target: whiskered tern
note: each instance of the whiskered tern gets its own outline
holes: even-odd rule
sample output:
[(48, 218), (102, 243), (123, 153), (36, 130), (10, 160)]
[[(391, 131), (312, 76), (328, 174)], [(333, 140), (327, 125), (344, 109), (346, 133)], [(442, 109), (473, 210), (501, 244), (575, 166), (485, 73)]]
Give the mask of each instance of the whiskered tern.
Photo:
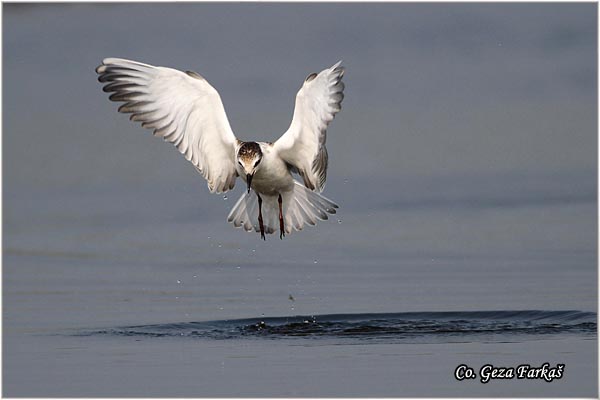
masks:
[[(118, 108), (118, 112), (131, 114), (130, 120), (141, 122), (142, 127), (152, 129), (154, 134), (173, 144), (207, 181), (211, 193), (224, 193), (233, 188), (238, 177), (245, 181), (247, 190), (235, 204), (228, 217), (229, 222), (248, 231), (260, 232), (262, 238), (279, 230), (281, 238), (295, 230), (300, 231), (305, 224), (315, 225), (317, 220), (327, 220), (328, 214), (335, 214), (338, 207), (335, 203), (319, 194), (325, 186), (328, 161), (326, 145), (326, 128), (341, 109), (344, 86), (342, 79), (345, 71), (340, 62), (320, 72), (309, 74), (297, 94), (292, 121), (287, 131), (275, 143), (265, 142), (241, 141), (236, 138), (229, 124), (219, 93), (199, 73), (154, 66), (126, 59), (106, 58), (96, 70), (105, 92), (111, 93), (110, 100), (124, 103)], [(297, 173), (304, 183), (294, 180), (292, 173)]]

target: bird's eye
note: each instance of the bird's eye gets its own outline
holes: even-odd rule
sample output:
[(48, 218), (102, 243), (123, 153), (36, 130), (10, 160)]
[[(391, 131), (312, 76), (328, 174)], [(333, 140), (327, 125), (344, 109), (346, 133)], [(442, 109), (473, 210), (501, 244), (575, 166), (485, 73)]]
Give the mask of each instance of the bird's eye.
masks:
[(254, 167), (258, 166), (258, 165), (261, 161), (261, 159), (259, 159), (255, 162)]
[(243, 166), (241, 161), (238, 160), (238, 164), (241, 166)]

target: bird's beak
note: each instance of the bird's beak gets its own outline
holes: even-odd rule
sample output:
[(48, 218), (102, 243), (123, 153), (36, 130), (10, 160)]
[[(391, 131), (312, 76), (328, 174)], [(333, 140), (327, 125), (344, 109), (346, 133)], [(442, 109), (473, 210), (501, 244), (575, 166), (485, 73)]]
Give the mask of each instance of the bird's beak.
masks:
[(251, 187), (251, 183), (253, 176), (253, 174), (247, 174), (247, 187), (248, 193), (250, 193)]

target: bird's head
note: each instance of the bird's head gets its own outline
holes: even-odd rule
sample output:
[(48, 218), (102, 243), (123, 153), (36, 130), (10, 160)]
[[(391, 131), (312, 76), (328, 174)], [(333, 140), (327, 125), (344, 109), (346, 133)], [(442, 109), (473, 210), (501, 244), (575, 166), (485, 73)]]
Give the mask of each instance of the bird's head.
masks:
[(237, 160), (239, 167), (246, 177), (248, 192), (250, 191), (252, 178), (260, 166), (263, 155), (259, 144), (255, 142), (244, 142), (240, 147), (237, 154)]

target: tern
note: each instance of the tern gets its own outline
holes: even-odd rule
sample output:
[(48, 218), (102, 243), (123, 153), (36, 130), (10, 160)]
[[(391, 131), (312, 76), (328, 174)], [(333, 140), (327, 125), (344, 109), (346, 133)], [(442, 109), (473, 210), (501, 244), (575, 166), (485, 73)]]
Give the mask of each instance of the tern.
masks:
[[(249, 232), (260, 232), (261, 238), (266, 240), (265, 234), (271, 234), (279, 230), (280, 239), (294, 230), (301, 231), (305, 224), (315, 225), (317, 220), (328, 220), (327, 214), (335, 214), (339, 205), (319, 194), (325, 186), (328, 163), (326, 144), (326, 129), (340, 109), (344, 97), (343, 68), (340, 61), (331, 67), (307, 76), (296, 96), (292, 121), (286, 132), (274, 142), (242, 141), (237, 139), (230, 126), (219, 93), (199, 73), (154, 66), (130, 60), (117, 58), (105, 58), (96, 69), (104, 92), (111, 93), (109, 100), (123, 103), (117, 111), (130, 114), (130, 120), (141, 122), (141, 126), (153, 130), (153, 134), (174, 145), (206, 180), (211, 193), (223, 193), (233, 189), (238, 176), (246, 182), (247, 190), (235, 204), (228, 216), (228, 222)], [(303, 184), (293, 178), (292, 173), (300, 175)]]

